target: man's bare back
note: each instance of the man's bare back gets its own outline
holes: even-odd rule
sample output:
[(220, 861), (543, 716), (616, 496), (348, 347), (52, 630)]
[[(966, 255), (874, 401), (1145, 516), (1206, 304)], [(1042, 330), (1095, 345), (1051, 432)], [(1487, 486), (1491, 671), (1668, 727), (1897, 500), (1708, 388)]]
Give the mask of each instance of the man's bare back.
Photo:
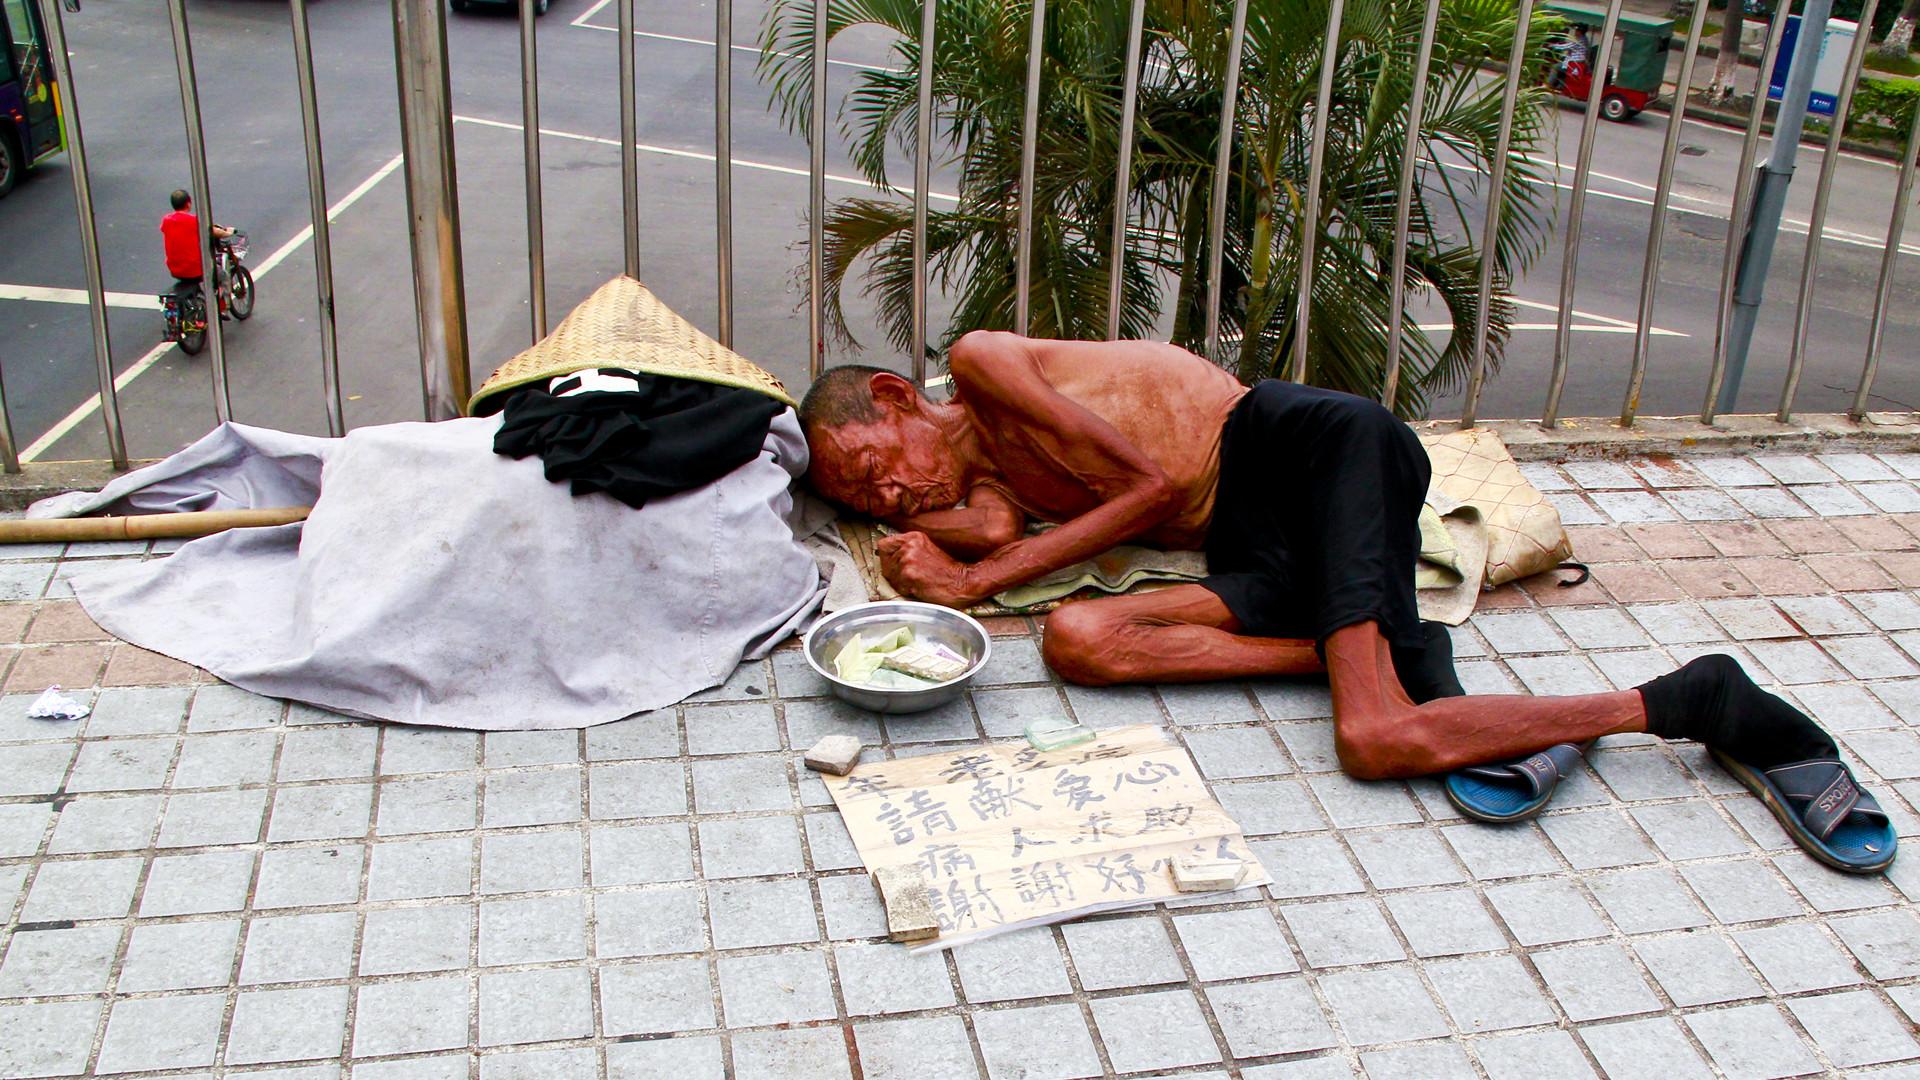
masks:
[[(946, 603), (970, 603), (1134, 539), (1174, 547), (1197, 547), (1204, 537), (1218, 479), (1221, 426), (1246, 389), (1227, 373), (1182, 349), (1153, 342), (1098, 343), (1038, 341), (1003, 333), (976, 332), (960, 339), (949, 354), (956, 395), (949, 403), (930, 403), (902, 378), (881, 372), (868, 377), (873, 413), (864, 421), (810, 429), (814, 486), (829, 497), (904, 529), (880, 548), (888, 577), (907, 593)], [(1034, 537), (1023, 536), (1028, 516), (1060, 526)]]

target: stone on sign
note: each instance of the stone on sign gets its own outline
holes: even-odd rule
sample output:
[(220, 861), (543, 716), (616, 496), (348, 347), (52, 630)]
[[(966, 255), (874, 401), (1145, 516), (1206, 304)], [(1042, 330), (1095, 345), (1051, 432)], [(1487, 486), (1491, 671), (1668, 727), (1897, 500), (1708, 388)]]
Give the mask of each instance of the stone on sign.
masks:
[(847, 735), (829, 735), (819, 740), (803, 757), (806, 768), (836, 776), (844, 776), (851, 772), (861, 757), (863, 746), (857, 738)]
[(1179, 892), (1190, 893), (1230, 890), (1238, 887), (1246, 872), (1245, 864), (1234, 861), (1197, 858), (1190, 856), (1177, 856), (1172, 860), (1170, 870), (1175, 887)]
[(940, 923), (934, 912), (932, 896), (925, 882), (913, 868), (895, 866), (875, 869), (872, 876), (886, 912), (890, 940), (898, 942), (917, 942), (932, 939), (940, 933)]

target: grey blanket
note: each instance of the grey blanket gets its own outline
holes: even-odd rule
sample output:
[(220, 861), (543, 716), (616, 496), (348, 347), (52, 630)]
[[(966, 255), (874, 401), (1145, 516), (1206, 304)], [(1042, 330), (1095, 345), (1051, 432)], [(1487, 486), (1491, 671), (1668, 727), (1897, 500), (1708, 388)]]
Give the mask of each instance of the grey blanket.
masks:
[(96, 493), (71, 493), (36, 503), (30, 517), (313, 505), (305, 523), (232, 531), (192, 541), (167, 559), (117, 564), (73, 579), (80, 603), (103, 628), (124, 640), (198, 666), (241, 688), (358, 716), (408, 723), (495, 730), (583, 727), (672, 704), (726, 679), (744, 657), (762, 656), (812, 616), (825, 592), (814, 562), (790, 529), (791, 481), (806, 470), (806, 447), (791, 409), (775, 420), (760, 456), (712, 485), (632, 509), (603, 494), (576, 498), (544, 477), (539, 459), (513, 461), (491, 452), (498, 418), (372, 426), (333, 440), (227, 424), (164, 462), (130, 473)]

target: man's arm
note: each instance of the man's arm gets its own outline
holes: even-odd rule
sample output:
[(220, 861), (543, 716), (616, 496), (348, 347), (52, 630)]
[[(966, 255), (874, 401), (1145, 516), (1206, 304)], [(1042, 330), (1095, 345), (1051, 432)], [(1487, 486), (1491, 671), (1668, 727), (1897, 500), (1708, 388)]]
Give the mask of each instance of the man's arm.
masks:
[(904, 518), (887, 520), (887, 524), (899, 531), (924, 533), (940, 548), (957, 559), (970, 562), (989, 555), (1020, 537), (1024, 531), (1025, 515), (1012, 501), (995, 488), (984, 484), (974, 487), (968, 494), (966, 507), (929, 512)]
[[(1089, 558), (1152, 529), (1176, 514), (1179, 494), (1158, 464), (1104, 420), (1056, 391), (1043, 375), (1038, 351), (1051, 346), (1010, 334), (975, 332), (957, 341), (950, 355), (950, 368), (956, 385), (977, 410), (990, 414), (996, 422), (1022, 428), (1034, 439), (1037, 451), (1074, 477), (1101, 501), (1094, 508), (1051, 530), (1007, 544), (968, 567), (949, 563), (930, 541), (909, 534), (889, 539), (881, 549), (884, 570), (904, 591), (948, 602), (971, 602)], [(1127, 346), (1062, 343), (1061, 347), (1123, 348)]]

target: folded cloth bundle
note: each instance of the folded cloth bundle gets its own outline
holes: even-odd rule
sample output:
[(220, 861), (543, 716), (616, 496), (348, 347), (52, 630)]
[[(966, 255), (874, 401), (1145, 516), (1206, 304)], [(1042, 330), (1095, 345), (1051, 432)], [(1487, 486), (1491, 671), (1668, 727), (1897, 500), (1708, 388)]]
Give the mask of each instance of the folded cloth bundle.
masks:
[(549, 481), (570, 481), (573, 495), (604, 492), (637, 509), (650, 500), (694, 489), (724, 476), (759, 455), (771, 421), (786, 408), (782, 403), (759, 391), (618, 368), (599, 368), (576, 371), (518, 391), (505, 405), (503, 422), (493, 441), (495, 452), (517, 459), (539, 454)]

